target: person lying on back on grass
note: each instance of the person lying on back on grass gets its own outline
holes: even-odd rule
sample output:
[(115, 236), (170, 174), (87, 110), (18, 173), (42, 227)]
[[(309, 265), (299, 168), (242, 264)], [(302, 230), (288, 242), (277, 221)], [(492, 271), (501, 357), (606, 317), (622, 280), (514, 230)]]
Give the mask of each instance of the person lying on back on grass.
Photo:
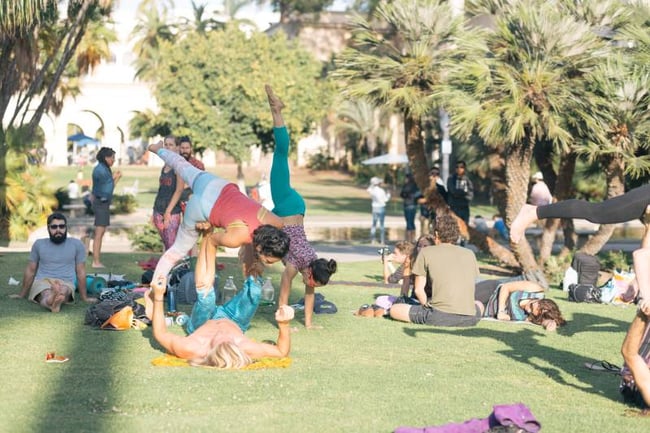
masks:
[(504, 282), (497, 280), (484, 280), (475, 285), (475, 298), (483, 312), (482, 316), (494, 318), (505, 321), (525, 321), (540, 325), (550, 332), (566, 324), (557, 304), (552, 300), (544, 298), (544, 288), (533, 281), (512, 281)]
[(240, 291), (224, 305), (215, 305), (215, 294), (214, 289), (216, 244), (211, 236), (204, 236), (196, 265), (195, 276), (198, 298), (194, 306), (186, 328), (189, 335), (181, 336), (168, 331), (165, 324), (164, 302), (167, 280), (164, 275), (160, 275), (151, 283), (152, 291), (148, 293), (149, 302), (153, 301), (152, 322), (154, 338), (171, 354), (190, 361), (192, 366), (207, 366), (225, 369), (243, 368), (251, 363), (253, 359), (267, 357), (287, 357), (290, 351), (290, 322), (294, 316), (293, 308), (285, 305), (279, 307), (274, 316), (279, 328), (277, 344), (255, 342), (245, 337), (244, 333), (250, 326), (250, 322), (257, 309), (261, 296), (261, 288), (252, 276), (248, 277)]

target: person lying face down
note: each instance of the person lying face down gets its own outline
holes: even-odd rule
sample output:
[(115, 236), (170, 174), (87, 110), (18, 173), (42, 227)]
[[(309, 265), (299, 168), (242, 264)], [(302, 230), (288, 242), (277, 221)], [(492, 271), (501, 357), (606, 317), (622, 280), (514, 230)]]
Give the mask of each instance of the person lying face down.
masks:
[(215, 263), (216, 245), (211, 236), (205, 236), (202, 241), (195, 273), (198, 297), (187, 325), (188, 336), (182, 336), (169, 332), (166, 327), (164, 315), (164, 296), (167, 281), (165, 276), (159, 276), (151, 283), (152, 291), (148, 293), (149, 303), (153, 303), (151, 312), (154, 338), (171, 354), (183, 359), (189, 360), (191, 365), (231, 369), (243, 368), (251, 363), (253, 359), (265, 357), (287, 357), (290, 351), (290, 331), (289, 324), (295, 315), (293, 309), (287, 305), (279, 307), (274, 315), (280, 332), (276, 344), (261, 343), (250, 340), (244, 334), (250, 326), (250, 322), (257, 309), (261, 296), (261, 288), (252, 276), (248, 277), (242, 289), (229, 301), (223, 305), (215, 305), (215, 294), (213, 287), (215, 272)]

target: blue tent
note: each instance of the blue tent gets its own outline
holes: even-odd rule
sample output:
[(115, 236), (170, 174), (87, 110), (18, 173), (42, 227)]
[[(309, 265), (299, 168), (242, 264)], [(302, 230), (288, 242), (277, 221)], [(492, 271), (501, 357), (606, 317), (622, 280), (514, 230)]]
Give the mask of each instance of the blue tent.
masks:
[(81, 147), (85, 146), (89, 144), (97, 145), (99, 144), (99, 140), (93, 138), (85, 135), (86, 134), (81, 133), (77, 133), (68, 137), (68, 141), (72, 141), (76, 146)]

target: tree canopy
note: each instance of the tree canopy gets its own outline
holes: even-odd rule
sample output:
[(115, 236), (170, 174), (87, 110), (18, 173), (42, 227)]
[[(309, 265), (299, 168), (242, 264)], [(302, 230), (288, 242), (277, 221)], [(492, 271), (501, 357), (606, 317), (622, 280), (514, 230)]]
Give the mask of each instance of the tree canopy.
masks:
[(161, 66), (156, 74), (155, 94), (160, 107), (159, 120), (167, 124), (175, 134), (190, 135), (198, 146), (223, 150), (240, 162), (249, 160), (249, 146), (258, 144), (267, 147), (272, 145), (272, 123), (263, 86), (268, 82), (286, 102), (285, 119), (292, 136), (296, 137), (312, 130), (329, 108), (329, 93), (321, 79), (322, 65), (294, 42), (288, 41), (283, 34), (273, 36), (257, 33), (248, 36), (233, 25), (228, 25), (224, 31), (213, 31), (206, 35), (190, 34), (175, 44), (164, 44), (160, 52)]

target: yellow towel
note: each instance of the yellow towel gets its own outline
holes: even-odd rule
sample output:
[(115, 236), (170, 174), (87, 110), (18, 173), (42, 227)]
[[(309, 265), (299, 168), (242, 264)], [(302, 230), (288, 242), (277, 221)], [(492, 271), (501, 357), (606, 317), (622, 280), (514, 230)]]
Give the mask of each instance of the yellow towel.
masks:
[[(288, 368), (291, 364), (291, 358), (287, 357), (282, 358), (263, 358), (255, 360), (253, 363), (239, 370), (253, 370), (269, 368)], [(169, 354), (165, 354), (152, 360), (152, 365), (166, 367), (186, 367), (190, 366), (188, 360), (182, 359)]]

